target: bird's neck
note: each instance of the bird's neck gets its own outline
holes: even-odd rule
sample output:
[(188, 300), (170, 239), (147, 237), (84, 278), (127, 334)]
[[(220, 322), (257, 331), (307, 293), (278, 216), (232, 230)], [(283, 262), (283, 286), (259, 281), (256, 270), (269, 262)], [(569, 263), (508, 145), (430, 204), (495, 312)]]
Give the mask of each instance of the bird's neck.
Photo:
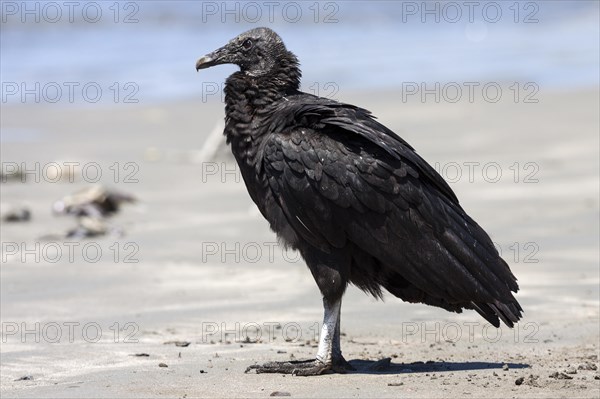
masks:
[(301, 74), (295, 57), (287, 59), (287, 56), (284, 60), (280, 60), (273, 68), (270, 72), (262, 75), (256, 76), (240, 71), (233, 74), (227, 79), (225, 87), (226, 113), (229, 118), (229, 113), (242, 104), (248, 108), (244, 111), (256, 111), (282, 99), (285, 95), (297, 92), (300, 85)]
[[(232, 146), (232, 150), (236, 158), (247, 158), (249, 154), (261, 139), (264, 133), (260, 126), (260, 119), (268, 114), (278, 102), (283, 100), (286, 95), (297, 93), (299, 88), (301, 75), (295, 57), (287, 62), (280, 60), (278, 64), (270, 73), (260, 76), (251, 76), (241, 71), (234, 73), (227, 79), (225, 87), (225, 102), (226, 124), (225, 133), (227, 140)], [(252, 163), (251, 159), (245, 159), (245, 162)]]
[(234, 73), (227, 79), (225, 87), (226, 119), (225, 134), (251, 197), (258, 204), (265, 203), (265, 199), (260, 199), (261, 193), (260, 189), (268, 184), (266, 178), (261, 170), (260, 154), (259, 150), (261, 143), (265, 137), (267, 129), (264, 122), (281, 101), (285, 101), (286, 95), (297, 93), (299, 89), (301, 75), (296, 58), (292, 55), (284, 60), (279, 60), (277, 65), (270, 73), (260, 76), (251, 76), (241, 71)]

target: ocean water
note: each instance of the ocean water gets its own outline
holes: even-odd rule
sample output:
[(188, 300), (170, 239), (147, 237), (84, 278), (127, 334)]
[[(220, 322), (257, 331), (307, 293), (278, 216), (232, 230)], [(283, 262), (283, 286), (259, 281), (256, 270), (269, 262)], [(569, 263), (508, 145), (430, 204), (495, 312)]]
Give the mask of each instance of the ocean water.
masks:
[[(245, 30), (265, 25), (277, 31), (287, 45), (300, 59), (304, 77), (303, 89), (331, 96), (335, 91), (400, 88), (405, 83), (462, 82), (534, 83), (541, 89), (599, 86), (600, 62), (599, 1), (568, 1), (425, 2), (421, 1), (320, 2), (312, 1), (296, 2), (260, 1), (256, 2), (190, 1), (72, 2), (73, 7), (61, 2), (2, 2), (0, 75), (2, 83), (2, 104), (51, 100), (63, 103), (94, 103), (94, 89), (103, 90), (101, 101), (121, 102), (126, 99), (155, 102), (210, 96), (236, 67), (224, 66), (195, 73), (194, 65), (196, 60)], [(84, 87), (92, 93), (82, 94)]]

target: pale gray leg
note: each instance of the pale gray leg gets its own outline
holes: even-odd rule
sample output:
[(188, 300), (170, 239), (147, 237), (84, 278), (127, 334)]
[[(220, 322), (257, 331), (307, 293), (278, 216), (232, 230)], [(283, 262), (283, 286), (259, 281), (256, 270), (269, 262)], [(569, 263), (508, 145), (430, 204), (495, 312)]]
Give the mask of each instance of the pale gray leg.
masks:
[(353, 369), (342, 356), (341, 352), (340, 337), (340, 320), (341, 298), (337, 302), (331, 303), (324, 299), (324, 319), (319, 340), (319, 345), (316, 359), (312, 360), (304, 361), (271, 362), (261, 365), (254, 365), (247, 368), (246, 372), (254, 370), (258, 373), (281, 373), (307, 376), (314, 375), (318, 375), (328, 371), (343, 372)]
[(339, 311), (337, 321), (334, 338), (333, 341), (333, 354), (334, 358), (338, 357), (342, 357), (341, 345), (340, 340), (340, 335), (341, 315), (341, 311)]
[(341, 299), (331, 304), (326, 300), (324, 298), (324, 318), (319, 341), (318, 352), (316, 358), (324, 364), (332, 364), (335, 348), (341, 354), (339, 338), (339, 324), (341, 303)]

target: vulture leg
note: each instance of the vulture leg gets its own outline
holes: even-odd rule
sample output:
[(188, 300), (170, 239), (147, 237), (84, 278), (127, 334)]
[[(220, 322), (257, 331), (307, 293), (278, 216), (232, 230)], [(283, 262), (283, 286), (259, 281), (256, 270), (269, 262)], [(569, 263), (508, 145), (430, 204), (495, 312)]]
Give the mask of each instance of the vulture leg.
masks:
[(270, 362), (263, 365), (252, 365), (246, 371), (254, 370), (258, 373), (279, 373), (308, 376), (322, 374), (328, 372), (334, 372), (343, 373), (354, 368), (343, 358), (340, 343), (340, 312), (343, 295), (347, 285), (348, 265), (349, 261), (339, 254), (326, 254), (315, 251), (301, 251), (303, 256), (323, 296), (324, 318), (319, 340), (318, 352), (315, 359), (303, 361)]
[[(342, 373), (349, 371), (355, 370), (344, 358), (342, 354), (340, 341), (341, 307), (341, 297), (333, 307), (329, 306), (329, 315), (328, 310), (327, 300), (325, 298), (324, 303), (325, 312), (323, 326), (321, 332), (317, 357), (317, 359), (325, 363), (331, 362), (331, 371)], [(328, 323), (328, 315), (332, 322), (335, 318), (335, 325), (333, 332), (332, 340), (328, 343), (327, 339), (331, 336), (330, 328), (332, 323)]]
[(254, 365), (247, 368), (246, 372), (254, 370), (258, 373), (276, 373), (289, 374), (301, 376), (310, 376), (322, 374), (330, 371), (343, 373), (349, 370), (353, 370), (352, 366), (344, 359), (341, 352), (339, 326), (340, 319), (341, 297), (333, 302), (324, 299), (324, 319), (319, 340), (319, 345), (316, 359), (300, 361), (268, 362), (262, 365)]

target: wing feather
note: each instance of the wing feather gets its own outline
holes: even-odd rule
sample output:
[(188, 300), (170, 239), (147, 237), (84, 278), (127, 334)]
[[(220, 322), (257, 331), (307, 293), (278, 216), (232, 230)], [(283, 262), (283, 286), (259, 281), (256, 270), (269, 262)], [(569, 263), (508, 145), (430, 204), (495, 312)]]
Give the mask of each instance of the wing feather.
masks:
[[(387, 268), (372, 278), (385, 287), (389, 273), (395, 273), (429, 297), (431, 303), (468, 304), (489, 320), (497, 320), (497, 316), (506, 322), (518, 321), (520, 307), (512, 295), (518, 288), (515, 277), (501, 258), (488, 235), (464, 211), (447, 183), (402, 139), (373, 119), (369, 112), (363, 109), (309, 96), (277, 110), (280, 116), (269, 124), (269, 135), (261, 145), (263, 157), (261, 167), (267, 175), (271, 191), (286, 217), (297, 233), (313, 246), (325, 252), (344, 249), (350, 244), (359, 248)], [(392, 285), (392, 290), (402, 292)]]

